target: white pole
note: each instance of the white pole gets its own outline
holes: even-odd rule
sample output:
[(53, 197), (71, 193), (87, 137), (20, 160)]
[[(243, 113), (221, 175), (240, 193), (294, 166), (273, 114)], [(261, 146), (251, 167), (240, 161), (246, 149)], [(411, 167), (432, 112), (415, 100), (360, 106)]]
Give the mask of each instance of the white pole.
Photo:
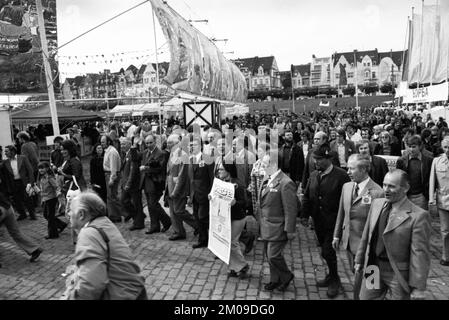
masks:
[[(153, 26), (154, 37), (156, 56), (155, 54), (156, 60), (156, 72), (157, 90), (157, 94), (158, 98), (160, 94), (159, 86), (160, 82), (159, 78), (159, 74), (158, 55), (158, 50), (157, 39), (156, 30), (155, 17), (154, 10), (152, 10)], [(162, 137), (162, 121), (161, 112), (159, 112), (160, 133)]]
[(47, 89), (48, 87), (49, 104), (52, 121), (53, 131), (55, 136), (60, 135), (60, 130), (58, 120), (56, 104), (53, 83), (51, 66), (48, 60), (49, 56), (48, 50), (48, 46), (45, 28), (45, 23), (43, 15), (43, 9), (41, 0), (36, 0), (36, 5), (38, 20), (40, 38), (42, 50), (44, 68), (46, 77)]
[(422, 4), (421, 21), (420, 40), (420, 57), (419, 72), (417, 88), (419, 88), (422, 78), (422, 46), (423, 38), (424, 32), (423, 34), (424, 18), (424, 0), (422, 0)]
[(354, 50), (354, 60), (355, 72), (354, 77), (355, 75), (355, 88), (356, 106), (357, 111), (359, 106), (358, 95), (358, 70), (357, 65), (356, 50)]

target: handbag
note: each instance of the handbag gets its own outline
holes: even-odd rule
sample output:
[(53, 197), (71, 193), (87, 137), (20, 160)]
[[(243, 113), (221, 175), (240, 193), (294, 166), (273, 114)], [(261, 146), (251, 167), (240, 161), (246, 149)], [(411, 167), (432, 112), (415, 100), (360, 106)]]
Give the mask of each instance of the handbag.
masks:
[[(70, 208), (71, 203), (73, 199), (81, 193), (81, 190), (78, 184), (75, 176), (72, 176), (72, 180), (70, 183), (69, 188), (66, 195), (66, 205), (65, 212), (68, 219), (69, 218)], [(78, 188), (74, 190), (73, 187), (75, 186)]]

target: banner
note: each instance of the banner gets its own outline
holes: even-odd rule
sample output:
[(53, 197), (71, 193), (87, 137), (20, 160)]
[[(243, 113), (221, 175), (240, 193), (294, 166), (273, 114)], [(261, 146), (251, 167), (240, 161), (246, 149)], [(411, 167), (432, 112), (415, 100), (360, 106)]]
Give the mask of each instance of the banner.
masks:
[(386, 160), (389, 170), (390, 171), (396, 169), (397, 161), (400, 157), (398, 156), (391, 156), (377, 155), (377, 156), (382, 158)]
[(229, 265), (231, 245), (231, 202), (234, 197), (234, 184), (225, 182), (219, 179), (215, 179), (211, 191), (212, 198), (210, 201), (210, 216), (209, 233), (208, 248), (220, 259), (227, 264)]
[(447, 82), (441, 84), (432, 86), (424, 87), (413, 89), (407, 89), (405, 92), (403, 103), (426, 103), (438, 101), (447, 101), (449, 94), (449, 86)]
[[(0, 75), (0, 92), (16, 93), (29, 92), (47, 92), (47, 87), (44, 74), (40, 38), (37, 31), (38, 27), (37, 11), (35, 1), (18, 1), (0, 0)], [(58, 68), (53, 58), (54, 51), (57, 47), (56, 1), (50, 0), (42, 0), (44, 20), (50, 57), (49, 61), (55, 76)]]
[(211, 40), (202, 34), (162, 0), (151, 0), (152, 6), (161, 26), (163, 32), (170, 46), (171, 59), (167, 75), (163, 80), (175, 90), (185, 91), (193, 94), (221, 100), (237, 102), (245, 102), (247, 97), (247, 84), (244, 76), (237, 66), (225, 58), (222, 53)]

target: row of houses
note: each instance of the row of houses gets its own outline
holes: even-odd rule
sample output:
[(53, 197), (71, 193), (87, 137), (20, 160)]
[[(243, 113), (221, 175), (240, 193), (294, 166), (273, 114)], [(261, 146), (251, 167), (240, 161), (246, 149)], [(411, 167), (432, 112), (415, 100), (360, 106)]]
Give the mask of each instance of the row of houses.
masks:
[(329, 57), (320, 57), (312, 56), (312, 61), (306, 64), (298, 65), (291, 65), (291, 70), (287, 71), (279, 71), (276, 60), (274, 56), (237, 59), (232, 61), (240, 68), (245, 77), (249, 91), (267, 91), (275, 89), (282, 89), (286, 86), (284, 80), (289, 79), (293, 88), (318, 87), (331, 87), (344, 88), (349, 86), (362, 85), (374, 85), (381, 86), (385, 84), (397, 85), (401, 79), (404, 66), (404, 62), (407, 58), (407, 51), (396, 51), (380, 52), (376, 49), (367, 51), (357, 51), (340, 53), (336, 52)]
[[(148, 97), (152, 88), (157, 88), (156, 64), (152, 63), (144, 64), (139, 68), (131, 64), (126, 70), (122, 68), (119, 72), (114, 73), (107, 69), (99, 73), (91, 73), (73, 78), (66, 78), (61, 88), (62, 93), (65, 100), (82, 99), (107, 98), (116, 98), (132, 96), (133, 97)], [(159, 74), (161, 80), (167, 74), (169, 65), (166, 61), (158, 64)]]

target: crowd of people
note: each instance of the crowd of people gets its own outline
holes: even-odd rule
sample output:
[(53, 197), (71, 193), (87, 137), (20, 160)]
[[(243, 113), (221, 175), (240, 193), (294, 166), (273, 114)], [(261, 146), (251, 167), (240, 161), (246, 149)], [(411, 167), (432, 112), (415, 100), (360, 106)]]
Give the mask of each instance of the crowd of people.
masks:
[[(286, 290), (294, 277), (284, 259), (283, 250), (289, 240), (295, 238), (297, 218), (304, 226), (314, 229), (322, 256), (328, 266), (328, 276), (317, 281), (317, 287), (327, 287), (327, 295), (332, 298), (337, 296), (341, 287), (335, 250), (345, 250), (355, 273), (354, 299), (383, 299), (389, 291), (393, 299), (420, 299), (425, 295), (426, 283), (430, 267), (430, 212), (438, 212), (443, 246), (441, 264), (449, 267), (449, 130), (444, 118), (434, 119), (386, 110), (374, 111), (375, 106), (362, 110), (346, 109), (281, 116), (277, 114), (250, 114), (225, 120), (212, 126), (184, 128), (180, 119), (170, 118), (161, 127), (151, 120), (133, 121), (114, 121), (107, 126), (88, 126), (94, 144), (89, 170), (82, 170), (86, 163), (82, 161), (74, 134), (80, 133), (78, 128), (73, 129), (69, 139), (55, 138), (50, 162), (40, 162), (31, 132), (17, 132), (16, 145), (4, 146), (6, 159), (0, 164), (0, 218), (13, 238), (31, 257), (33, 263), (43, 250), (21, 232), (18, 221), (28, 218), (36, 220), (36, 208), (40, 206), (48, 224), (48, 239), (55, 239), (68, 227), (72, 231), (78, 269), (89, 275), (80, 280), (80, 285), (71, 287), (66, 296), (70, 298), (142, 299), (146, 297), (142, 279), (123, 238), (114, 224), (132, 221), (129, 231), (145, 230), (146, 206), (150, 222), (144, 234), (169, 233), (169, 241), (182, 241), (186, 239), (185, 224), (191, 227), (197, 240), (191, 247), (195, 249), (208, 246), (210, 192), (215, 178), (234, 184), (235, 195), (231, 205), (231, 254), (227, 272), (230, 277), (248, 278), (250, 266), (245, 259), (257, 240), (262, 241), (270, 268), (270, 281), (264, 286), (265, 290)], [(370, 287), (364, 274), (373, 265), (380, 270), (380, 287)], [(254, 234), (247, 227), (247, 216), (254, 216), (258, 224), (258, 233)], [(117, 277), (112, 286), (102, 275), (106, 270), (115, 270), (108, 275)], [(389, 169), (385, 156), (396, 157), (396, 169)], [(102, 237), (106, 244), (97, 247)], [(119, 258), (110, 259), (112, 251)], [(120, 248), (111, 251), (109, 246)]]

